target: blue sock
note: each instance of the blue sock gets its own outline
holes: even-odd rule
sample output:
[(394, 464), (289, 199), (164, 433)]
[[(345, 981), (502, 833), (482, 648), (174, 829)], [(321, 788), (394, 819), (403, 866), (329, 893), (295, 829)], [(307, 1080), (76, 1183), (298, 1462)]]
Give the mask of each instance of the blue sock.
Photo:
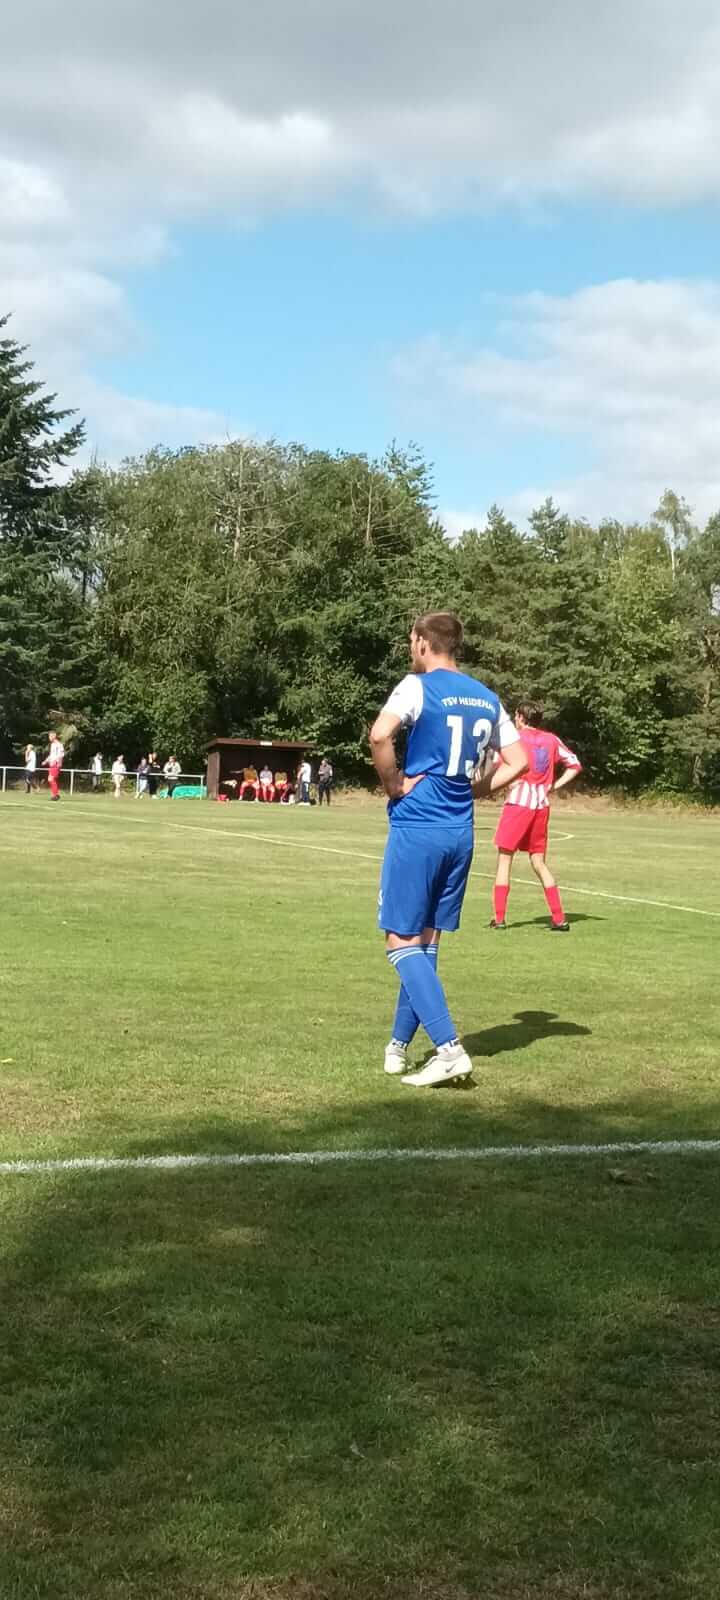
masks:
[[(392, 1039), (409, 1045), (413, 1038), (419, 1025), (419, 1020), (401, 982), (391, 1034)], [(437, 971), (437, 965), (439, 950), (439, 944), (423, 944), (420, 948), (424, 951), (426, 959), (432, 963), (433, 970)]]
[(437, 1048), (458, 1037), (449, 1013), (443, 989), (432, 962), (428, 961), (424, 949), (419, 945), (402, 947), (388, 952), (389, 962), (395, 967), (412, 1010)]

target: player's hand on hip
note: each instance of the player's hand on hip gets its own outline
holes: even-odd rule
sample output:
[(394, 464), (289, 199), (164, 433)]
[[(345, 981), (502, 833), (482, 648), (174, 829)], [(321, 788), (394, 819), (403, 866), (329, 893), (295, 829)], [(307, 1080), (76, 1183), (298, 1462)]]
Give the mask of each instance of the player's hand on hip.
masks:
[(419, 783), (427, 776), (423, 773), (412, 776), (409, 776), (403, 773), (401, 776), (402, 786), (398, 798), (404, 797), (410, 794)]

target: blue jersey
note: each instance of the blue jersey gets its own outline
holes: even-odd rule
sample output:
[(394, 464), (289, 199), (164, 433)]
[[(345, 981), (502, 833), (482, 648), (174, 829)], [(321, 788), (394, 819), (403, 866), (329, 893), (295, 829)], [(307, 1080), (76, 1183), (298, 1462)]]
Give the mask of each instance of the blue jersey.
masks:
[(440, 668), (424, 674), (410, 674), (400, 682), (383, 709), (400, 717), (402, 725), (410, 728), (404, 769), (407, 776), (426, 775), (410, 794), (388, 804), (391, 826), (422, 825), (432, 828), (471, 827), (473, 817), (472, 776), (489, 745), (497, 750), (518, 739), (517, 730), (493, 690), (463, 672)]

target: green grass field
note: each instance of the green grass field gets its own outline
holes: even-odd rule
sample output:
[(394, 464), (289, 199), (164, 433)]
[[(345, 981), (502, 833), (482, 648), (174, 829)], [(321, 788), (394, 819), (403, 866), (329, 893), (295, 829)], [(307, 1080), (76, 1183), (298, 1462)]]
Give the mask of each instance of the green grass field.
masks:
[[(718, 1138), (719, 819), (555, 810), (553, 854), (573, 928), (568, 937), (549, 937), (541, 892), (519, 867), (505, 936), (488, 932), (494, 809), (479, 809), (477, 854), (461, 934), (444, 941), (439, 968), (476, 1069), (472, 1088), (419, 1092), (384, 1077), (381, 1063), (397, 986), (373, 923), (385, 824), (381, 805), (345, 803), (328, 812), (81, 798), (52, 807), (44, 794), (0, 800), (4, 891), (0, 1068), (0, 1160), (354, 1151), (352, 1163), (0, 1173), (0, 1595), (3, 1600), (145, 1600), (170, 1593), (184, 1600), (401, 1600), (599, 1600), (720, 1595), (720, 1220), (720, 1154), (647, 1152), (478, 1160), (480, 1146)], [(454, 1148), (458, 1160), (362, 1160), (363, 1152)]]

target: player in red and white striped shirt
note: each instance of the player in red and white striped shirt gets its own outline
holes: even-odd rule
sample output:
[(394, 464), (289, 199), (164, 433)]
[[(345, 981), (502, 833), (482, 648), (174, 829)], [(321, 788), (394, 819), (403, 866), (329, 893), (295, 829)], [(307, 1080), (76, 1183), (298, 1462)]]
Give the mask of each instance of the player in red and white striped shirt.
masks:
[(48, 782), (51, 792), (51, 799), (55, 801), (59, 800), (59, 780), (64, 758), (64, 746), (53, 729), (49, 734), (49, 753), (42, 765), (48, 767)]
[[(545, 861), (549, 820), (549, 795), (573, 782), (582, 769), (579, 759), (555, 734), (542, 728), (542, 709), (535, 704), (523, 703), (517, 709), (514, 720), (528, 759), (528, 769), (524, 777), (511, 787), (503, 808), (494, 841), (498, 851), (498, 864), (493, 899), (494, 916), (490, 926), (495, 929), (504, 929), (513, 857), (517, 851), (527, 852), (532, 867), (542, 886), (551, 916), (551, 931), (569, 931), (556, 882)], [(565, 769), (556, 780), (555, 773), (558, 764)]]

